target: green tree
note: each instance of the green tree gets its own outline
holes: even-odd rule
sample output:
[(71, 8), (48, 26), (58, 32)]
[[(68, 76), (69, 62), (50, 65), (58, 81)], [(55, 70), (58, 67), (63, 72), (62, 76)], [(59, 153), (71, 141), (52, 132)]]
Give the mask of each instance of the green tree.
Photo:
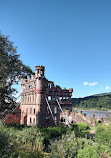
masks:
[[(3, 105), (7, 103), (9, 104), (13, 102), (14, 100), (13, 93), (18, 91), (11, 86), (15, 83), (17, 84), (19, 81), (21, 77), (25, 77), (25, 75), (29, 74), (29, 75), (33, 73), (31, 69), (28, 66), (24, 65), (20, 59), (20, 55), (17, 54), (17, 51), (15, 46), (14, 48), (14, 43), (10, 41), (9, 42), (8, 36), (5, 36), (0, 33), (0, 99), (1, 105)], [(2, 106), (1, 108), (3, 108)]]
[(101, 96), (92, 96), (81, 98), (72, 98), (72, 100), (73, 106), (79, 108), (77, 107), (81, 108), (85, 108), (90, 109), (90, 108), (99, 109), (111, 109), (111, 95), (106, 95), (108, 94)]

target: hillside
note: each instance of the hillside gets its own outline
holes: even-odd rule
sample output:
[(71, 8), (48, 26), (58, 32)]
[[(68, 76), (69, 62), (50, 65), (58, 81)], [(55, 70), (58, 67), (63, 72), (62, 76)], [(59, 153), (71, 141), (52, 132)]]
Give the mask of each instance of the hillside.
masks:
[(82, 98), (72, 98), (73, 106), (74, 107), (81, 108), (90, 109), (94, 108), (95, 109), (111, 109), (111, 93), (101, 93), (103, 94), (99, 94), (95, 95)]
[(107, 93), (103, 93), (92, 95), (93, 96), (110, 96), (111, 94), (111, 92)]

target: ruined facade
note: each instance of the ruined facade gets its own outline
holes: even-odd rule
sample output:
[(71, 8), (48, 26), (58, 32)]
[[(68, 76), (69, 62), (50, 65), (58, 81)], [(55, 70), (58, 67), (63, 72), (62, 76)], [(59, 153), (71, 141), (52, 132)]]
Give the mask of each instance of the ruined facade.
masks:
[[(29, 76), (28, 75), (28, 79), (22, 79), (21, 82), (21, 103), (20, 107), (21, 111), (21, 118), (20, 123), (23, 124), (32, 125), (39, 125), (37, 126), (45, 127), (57, 125), (60, 123), (60, 116), (61, 114), (63, 109), (67, 109), (66, 110), (72, 111), (72, 103), (71, 98), (73, 90), (72, 88), (68, 89), (61, 89), (61, 87), (59, 86), (55, 86), (54, 83), (55, 82), (49, 81), (45, 78), (45, 67), (43, 66), (36, 66), (35, 69), (35, 75)], [(62, 111), (61, 109), (62, 107)]]

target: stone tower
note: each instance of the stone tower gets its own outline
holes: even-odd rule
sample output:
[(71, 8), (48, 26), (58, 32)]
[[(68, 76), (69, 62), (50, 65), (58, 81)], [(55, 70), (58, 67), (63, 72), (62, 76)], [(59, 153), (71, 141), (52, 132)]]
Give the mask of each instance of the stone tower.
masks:
[(40, 126), (44, 126), (46, 125), (45, 121), (46, 117), (46, 111), (47, 107), (46, 109), (47, 106), (45, 100), (45, 78), (44, 74), (45, 68), (44, 66), (37, 66), (35, 67), (35, 71), (36, 87), (36, 124), (38, 124)]

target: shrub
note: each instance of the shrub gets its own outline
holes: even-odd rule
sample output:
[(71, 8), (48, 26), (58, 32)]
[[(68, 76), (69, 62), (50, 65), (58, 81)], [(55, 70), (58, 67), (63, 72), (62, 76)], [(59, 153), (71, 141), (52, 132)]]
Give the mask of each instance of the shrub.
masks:
[(54, 142), (52, 142), (51, 147), (52, 158), (54, 157), (55, 158), (59, 158), (57, 157), (63, 158), (72, 157), (76, 155), (77, 143), (75, 140), (75, 138), (74, 134), (70, 136), (68, 135), (63, 135), (61, 140), (57, 140)]
[(75, 131), (75, 136), (78, 137), (85, 137), (85, 135), (87, 135), (89, 128), (89, 126), (87, 124), (83, 123), (73, 123), (71, 126), (71, 130), (74, 131)]
[(64, 126), (60, 126), (56, 127), (53, 127), (43, 128), (42, 127), (41, 132), (43, 132), (45, 138), (50, 139), (55, 139), (62, 136), (62, 134), (65, 134), (66, 133), (68, 129), (63, 127)]
[(97, 128), (95, 135), (96, 141), (100, 143), (101, 144), (105, 144), (110, 146), (111, 148), (111, 123), (109, 126), (105, 125), (102, 125)]
[[(9, 126), (11, 127), (2, 126), (4, 127), (4, 131), (5, 137), (7, 133), (7, 135), (10, 147), (12, 151), (26, 151), (30, 152), (30, 151), (34, 152), (35, 151), (42, 152), (44, 148), (43, 142), (43, 138), (41, 133), (39, 129), (40, 128), (35, 127), (31, 127), (31, 128), (26, 127), (21, 130), (16, 129), (18, 128), (13, 127)], [(4, 142), (3, 139), (2, 141)]]
[(77, 154), (77, 153), (79, 149), (83, 149), (84, 147), (85, 146), (92, 143), (91, 142), (91, 141), (86, 139), (76, 138), (75, 135), (74, 131), (70, 133), (62, 136), (63, 137), (59, 140), (55, 140), (55, 141), (51, 143), (51, 153), (52, 157), (51, 158), (73, 158), (78, 155)]
[(9, 147), (10, 143), (9, 142), (9, 138), (7, 130), (3, 125), (2, 126), (0, 122), (0, 157), (7, 157), (8, 154), (9, 156)]
[(53, 140), (58, 139), (62, 137), (63, 136), (61, 135), (66, 133), (68, 129), (63, 127), (64, 126), (57, 126), (59, 127), (55, 127), (41, 128), (40, 130), (44, 139), (43, 142), (43, 143), (45, 146), (45, 151), (50, 152), (50, 147), (51, 141), (55, 141)]
[(39, 152), (31, 152), (21, 151), (17, 151), (13, 153), (12, 154), (10, 157), (11, 158), (44, 158), (43, 154), (42, 154)]
[(100, 150), (98, 146), (96, 145), (92, 145), (94, 146), (86, 146), (85, 148), (78, 150), (77, 158), (100, 158)]

